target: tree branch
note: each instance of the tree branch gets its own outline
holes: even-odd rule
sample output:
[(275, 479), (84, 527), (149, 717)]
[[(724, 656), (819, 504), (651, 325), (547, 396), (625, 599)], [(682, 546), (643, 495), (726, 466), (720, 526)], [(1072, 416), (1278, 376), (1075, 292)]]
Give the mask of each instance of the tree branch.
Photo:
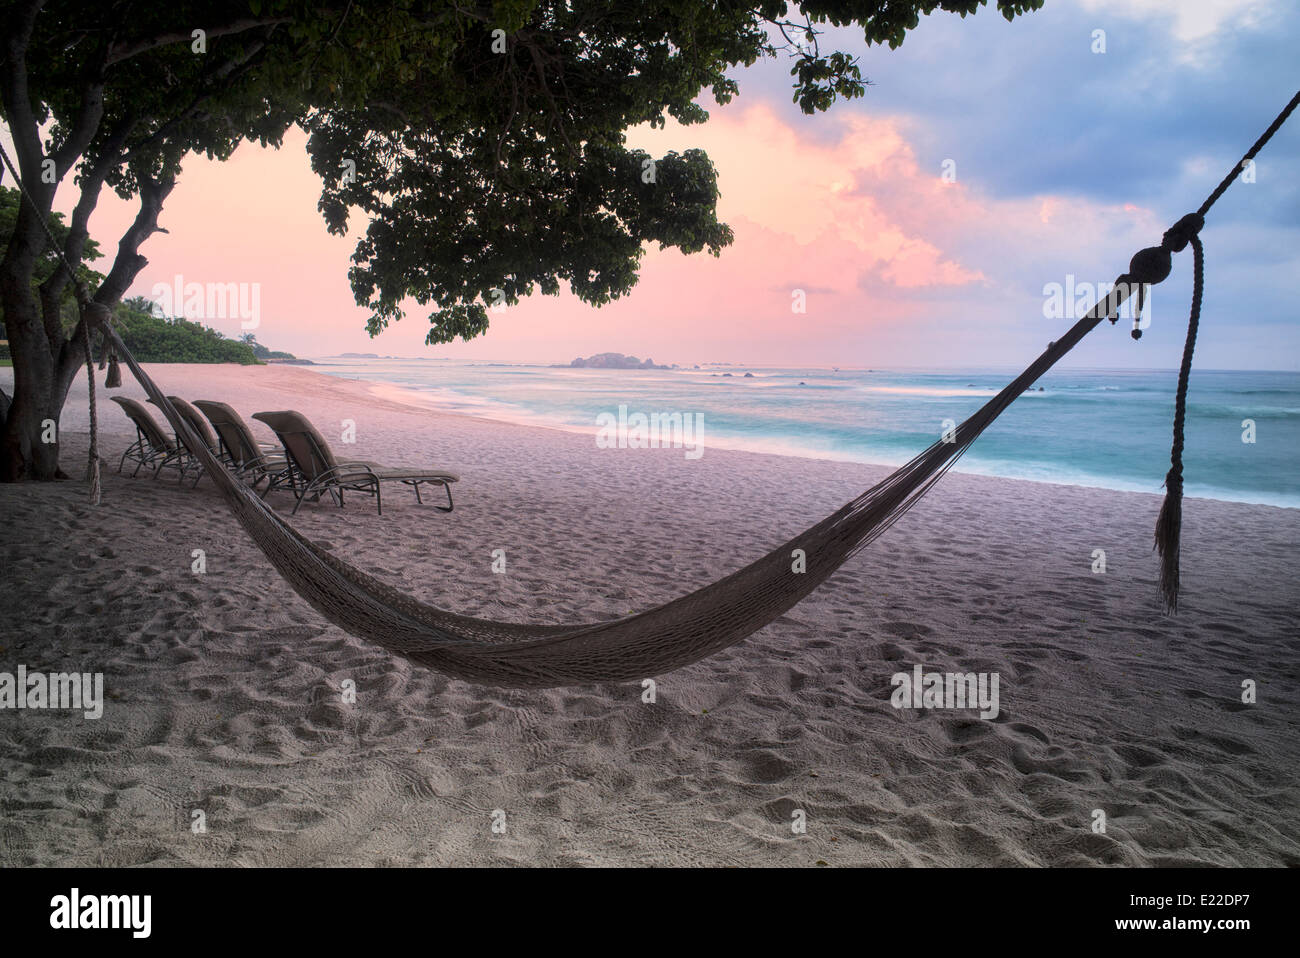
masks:
[[(124, 153), (119, 162), (129, 163), (137, 159), (146, 151), (159, 143), (182, 123), (203, 115), (201, 107), (222, 89), (216, 86), (196, 96), (186, 108), (160, 125), (158, 129)], [(231, 58), (215, 70), (213, 74), (218, 79), (229, 82), (243, 75), (260, 60), (267, 47), (269, 35), (240, 57)]]
[(124, 234), (119, 243), (119, 250), (111, 270), (94, 295), (93, 301), (109, 307), (118, 302), (138, 274), (149, 261), (138, 252), (140, 246), (155, 232), (159, 232), (158, 221), (163, 204), (175, 185), (175, 175), (167, 175), (156, 180), (138, 168), (136, 174), (140, 196), (140, 210), (133, 223)]
[[(88, 221), (96, 206), (106, 178), (122, 161), (121, 149), (138, 119), (133, 115), (128, 115), (111, 132), (101, 152), (100, 159), (83, 175), (79, 200), (73, 212), (63, 249), (63, 258), (75, 269), (81, 265), (86, 241), (88, 237)], [(52, 274), (40, 287), (40, 298), (45, 328), (52, 341), (62, 332), (61, 311), (63, 293), (73, 278), (67, 267), (63, 266)]]
[(105, 53), (101, 53), (96, 62), (86, 69), (86, 82), (82, 90), (81, 106), (62, 145), (50, 154), (56, 168), (56, 180), (60, 181), (90, 144), (102, 121), (104, 109), (104, 91), (105, 87), (104, 72)]
[(26, 56), (37, 17), (46, 0), (29, 0), (14, 12), (6, 27), (9, 35), (4, 63), (3, 80), (0, 84), (0, 95), (21, 168), (25, 177), (38, 166), (41, 158), (39, 127), (33, 112), (29, 93)]
[[(149, 51), (173, 44), (192, 41), (192, 32), (174, 32), (129, 42), (110, 45), (105, 66), (111, 66)], [(211, 38), (233, 35), (264, 26), (274, 26), (293, 22), (294, 17), (249, 18), (235, 21), (221, 26), (205, 29), (206, 37)]]

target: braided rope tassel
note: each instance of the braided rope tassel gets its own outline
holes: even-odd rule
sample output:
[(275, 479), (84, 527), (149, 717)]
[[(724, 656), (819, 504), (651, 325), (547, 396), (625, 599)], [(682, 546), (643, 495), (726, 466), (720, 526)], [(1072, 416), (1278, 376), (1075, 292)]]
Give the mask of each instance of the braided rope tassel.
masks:
[(120, 388), (122, 383), (119, 361), (115, 351), (110, 350), (108, 357), (107, 372), (105, 386), (110, 389)]
[(1180, 575), (1180, 544), (1183, 486), (1183, 468), (1184, 432), (1188, 384), (1199, 321), (1204, 281), (1204, 259), (1203, 246), (1198, 236), (1192, 235), (1190, 239), (1194, 257), (1194, 276), (1192, 300), (1187, 334), (1178, 381), (1170, 465), (1165, 482), (1166, 494), (1155, 528), (1155, 547), (1162, 559), (1160, 588), (1166, 611), (1171, 613), (1177, 610)]

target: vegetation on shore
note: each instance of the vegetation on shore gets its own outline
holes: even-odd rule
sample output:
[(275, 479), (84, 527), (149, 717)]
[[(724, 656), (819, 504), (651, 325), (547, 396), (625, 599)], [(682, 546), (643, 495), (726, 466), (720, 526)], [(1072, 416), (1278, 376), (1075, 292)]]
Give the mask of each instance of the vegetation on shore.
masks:
[[(272, 350), (257, 342), (251, 333), (238, 340), (228, 338), (214, 328), (179, 317), (158, 316), (154, 304), (144, 297), (133, 297), (118, 303), (113, 310), (114, 322), (118, 333), (137, 361), (144, 363), (229, 363), (253, 365), (276, 361), (297, 361), (291, 353)], [(0, 365), (12, 366), (7, 342), (0, 342)]]
[(114, 311), (117, 331), (137, 361), (145, 363), (236, 363), (246, 365), (258, 364), (259, 360), (250, 343), (229, 339), (211, 327), (179, 317), (171, 318), (154, 315), (153, 304), (141, 296), (122, 301)]

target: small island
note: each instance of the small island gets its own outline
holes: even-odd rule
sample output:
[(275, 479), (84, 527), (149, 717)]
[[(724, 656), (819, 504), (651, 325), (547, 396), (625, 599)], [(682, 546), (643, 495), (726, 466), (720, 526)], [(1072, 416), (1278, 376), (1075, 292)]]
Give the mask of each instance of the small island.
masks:
[(587, 368), (610, 369), (669, 369), (670, 367), (656, 364), (649, 358), (643, 361), (634, 356), (627, 356), (620, 353), (608, 352), (585, 358), (576, 358), (566, 367), (558, 365), (552, 368)]

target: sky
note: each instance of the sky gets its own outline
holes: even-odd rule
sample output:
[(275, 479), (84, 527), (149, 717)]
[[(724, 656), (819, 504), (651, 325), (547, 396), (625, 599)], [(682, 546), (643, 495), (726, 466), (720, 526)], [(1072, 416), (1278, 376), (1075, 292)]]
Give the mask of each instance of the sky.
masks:
[[(473, 342), (426, 347), (427, 311), (410, 302), (406, 318), (372, 340), (347, 282), (348, 261), (365, 221), (346, 237), (329, 236), (316, 207), (320, 191), (298, 130), (277, 150), (245, 145), (225, 164), (191, 157), (160, 219), (165, 229), (141, 249), (149, 261), (130, 292), (155, 298), (175, 281), (239, 285), (258, 294), (258, 341), (308, 358), (351, 352), (522, 362), (558, 362), (609, 350), (671, 364), (722, 361), (761, 365), (1023, 367), (1088, 306), (1049, 316), (1044, 289), (1112, 282), (1139, 248), (1158, 244), (1163, 230), (1199, 204), (1299, 87), (1300, 11), (1293, 0), (1048, 0), (1045, 8), (1008, 23), (991, 8), (965, 19), (940, 12), (924, 19), (898, 50), (866, 46), (857, 30), (826, 27), (820, 45), (855, 53), (870, 84), (864, 97), (808, 118), (792, 102), (788, 58), (735, 70), (741, 94), (724, 108), (702, 98), (712, 117), (706, 125), (631, 130), (629, 142), (653, 154), (702, 146), (718, 168), (721, 217), (737, 237), (719, 258), (648, 249), (633, 293), (602, 308), (539, 293), (491, 316), (489, 332)], [(1197, 354), (1198, 368), (1300, 369), (1300, 121), (1298, 116), (1274, 138), (1255, 166), (1253, 182), (1238, 181), (1212, 211), (1205, 227), (1206, 289)], [(1061, 365), (1106, 368), (1174, 368), (1182, 352), (1191, 287), (1191, 252), (1175, 256), (1174, 273), (1151, 293), (1148, 329), (1135, 344), (1125, 322), (1095, 330)], [(91, 224), (91, 234), (111, 253), (136, 209), (106, 192)], [(239, 317), (203, 319), (231, 336), (244, 332)], [(65, 185), (55, 207), (69, 212), (76, 197)], [(802, 291), (806, 311), (795, 313), (796, 289)]]

